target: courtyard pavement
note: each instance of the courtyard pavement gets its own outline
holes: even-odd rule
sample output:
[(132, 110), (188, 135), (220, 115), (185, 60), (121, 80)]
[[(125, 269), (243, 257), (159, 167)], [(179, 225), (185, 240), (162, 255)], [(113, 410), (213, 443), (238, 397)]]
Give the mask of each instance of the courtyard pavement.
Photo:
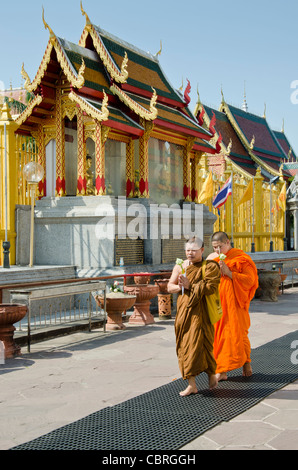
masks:
[[(155, 324), (146, 326), (127, 326), (125, 331), (104, 333), (102, 329), (72, 334), (31, 345), (30, 355), (23, 346), (21, 357), (7, 360), (5, 364), (0, 366), (0, 450), (6, 450), (36, 438), (106, 407), (117, 404), (166, 384), (180, 377), (175, 350), (174, 319), (161, 321), (156, 318)], [(251, 409), (228, 422), (222, 423), (181, 448), (186, 451), (203, 450), (298, 450), (298, 380), (271, 395)], [(276, 303), (253, 300), (251, 304), (251, 322), (250, 337), (252, 349), (296, 330), (298, 342), (298, 287), (293, 287), (285, 290)], [(289, 358), (293, 351), (289, 344)]]

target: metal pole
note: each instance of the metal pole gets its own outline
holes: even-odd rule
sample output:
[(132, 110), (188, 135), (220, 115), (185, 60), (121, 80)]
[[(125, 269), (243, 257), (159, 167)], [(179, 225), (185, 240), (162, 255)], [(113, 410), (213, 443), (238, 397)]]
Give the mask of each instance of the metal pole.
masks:
[(231, 197), (231, 246), (234, 247), (233, 232), (234, 219), (233, 202), (233, 190), (234, 192), (233, 183), (233, 172), (232, 170), (231, 177), (232, 178), (231, 181), (232, 192)]
[(251, 252), (254, 253), (255, 251), (254, 232), (254, 199), (254, 195), (255, 185), (254, 176), (253, 178), (253, 187), (252, 204), (252, 235)]
[(34, 184), (28, 184), (30, 185), (31, 199), (31, 220), (30, 239), (30, 260), (29, 267), (33, 267), (34, 244), (34, 215), (35, 197), (35, 193), (36, 185)]

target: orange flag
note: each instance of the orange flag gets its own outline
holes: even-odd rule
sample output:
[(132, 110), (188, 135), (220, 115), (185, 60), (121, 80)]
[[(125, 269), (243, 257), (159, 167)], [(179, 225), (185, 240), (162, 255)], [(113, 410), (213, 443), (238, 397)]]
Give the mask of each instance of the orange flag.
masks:
[(246, 190), (238, 204), (243, 204), (243, 203), (248, 201), (248, 200), (252, 199), (253, 195), (253, 178), (252, 178), (249, 183), (246, 189)]
[(204, 183), (201, 191), (198, 197), (198, 203), (200, 204), (204, 204), (207, 200), (213, 196), (213, 183), (212, 172), (210, 171), (208, 176)]
[(277, 202), (280, 208), (285, 212), (286, 210), (286, 184), (285, 182), (281, 190), (281, 191), (277, 200)]

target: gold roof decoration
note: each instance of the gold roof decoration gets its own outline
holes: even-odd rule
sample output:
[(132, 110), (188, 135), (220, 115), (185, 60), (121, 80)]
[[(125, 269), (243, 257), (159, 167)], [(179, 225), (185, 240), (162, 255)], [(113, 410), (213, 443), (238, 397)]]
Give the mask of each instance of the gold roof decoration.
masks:
[(85, 16), (86, 20), (86, 26), (85, 26), (87, 30), (90, 30), (92, 25), (91, 21), (90, 21), (89, 17), (83, 8), (82, 0), (80, 2), (81, 11), (83, 16)]
[(36, 95), (33, 100), (29, 103), (25, 110), (20, 114), (16, 120), (16, 122), (20, 127), (27, 119), (27, 118), (31, 116), (33, 109), (41, 103), (43, 99), (42, 96), (38, 95)]
[(114, 80), (119, 83), (126, 83), (128, 76), (127, 66), (128, 64), (128, 57), (126, 51), (124, 56), (120, 72), (119, 70), (103, 43), (98, 33), (91, 22), (88, 15), (83, 8), (82, 1), (81, 1), (81, 7), (82, 15), (86, 17), (86, 24), (84, 30), (80, 39), (79, 44), (81, 47), (85, 47), (88, 34), (91, 36), (96, 51), (103, 63), (109, 73)]
[(88, 101), (78, 95), (74, 92), (73, 91), (68, 94), (71, 101), (72, 101), (79, 105), (82, 110), (86, 112), (87, 115), (100, 122), (105, 121), (107, 120), (109, 115), (108, 104), (108, 98), (105, 92), (103, 90), (104, 98), (102, 104), (101, 111), (99, 110), (94, 106), (92, 104), (89, 99)]
[(49, 30), (50, 34), (50, 38), (44, 55), (36, 76), (32, 83), (26, 70), (25, 72), (24, 64), (22, 65), (21, 74), (25, 81), (24, 87), (27, 91), (31, 93), (36, 90), (41, 81), (45, 74), (48, 65), (51, 59), (51, 54), (53, 49), (56, 51), (57, 59), (63, 71), (72, 87), (80, 89), (84, 85), (85, 81), (84, 75), (85, 69), (85, 63), (83, 59), (79, 71), (77, 72), (69, 61), (64, 52), (59, 40), (56, 36), (53, 31), (45, 21), (44, 16), (44, 8), (43, 10), (42, 17), (45, 28)]
[(160, 49), (159, 50), (155, 55), (156, 59), (160, 54), (161, 56), (162, 50), (162, 41), (160, 41)]
[(55, 34), (48, 24), (46, 23), (44, 15), (44, 7), (42, 7), (42, 18), (44, 25), (45, 29), (48, 29), (50, 34), (50, 40), (53, 44), (56, 39), (57, 39)]
[(152, 121), (156, 119), (158, 112), (157, 107), (156, 109), (157, 95), (156, 90), (152, 88), (153, 90), (153, 94), (151, 98), (149, 110), (148, 110), (140, 105), (130, 97), (121, 89), (114, 83), (109, 89), (124, 103), (139, 116), (144, 119), (148, 121)]

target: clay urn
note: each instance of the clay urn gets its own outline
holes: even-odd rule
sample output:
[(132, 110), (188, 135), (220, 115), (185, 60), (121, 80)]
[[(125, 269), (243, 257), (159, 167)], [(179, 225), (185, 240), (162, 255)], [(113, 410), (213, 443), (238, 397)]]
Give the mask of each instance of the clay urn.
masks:
[(15, 329), (14, 324), (19, 322), (26, 316), (28, 309), (27, 305), (16, 304), (0, 304), (0, 341), (4, 342), (5, 354), (5, 358), (12, 358), (21, 354), (21, 349), (15, 342), (13, 337)]
[[(128, 295), (124, 293), (118, 292), (111, 292), (106, 295), (107, 326), (106, 324), (107, 330), (116, 330), (125, 329), (125, 326), (123, 322), (122, 315), (123, 312), (130, 309), (134, 305), (136, 301), (136, 295)], [(104, 296), (96, 296), (95, 299), (98, 305), (102, 308), (104, 308)]]

